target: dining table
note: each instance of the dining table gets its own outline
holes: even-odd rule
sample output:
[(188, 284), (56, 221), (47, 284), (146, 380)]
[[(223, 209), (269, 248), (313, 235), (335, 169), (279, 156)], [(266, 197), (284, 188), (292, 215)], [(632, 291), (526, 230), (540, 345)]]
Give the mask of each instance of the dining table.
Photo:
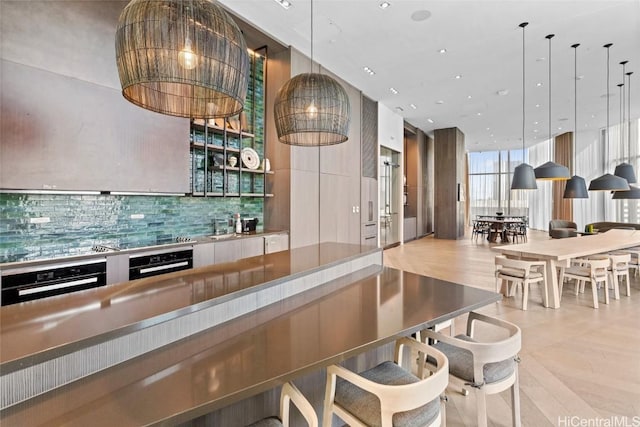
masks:
[(581, 235), (574, 237), (534, 241), (513, 245), (495, 246), (490, 249), (507, 256), (520, 259), (533, 259), (545, 261), (547, 276), (548, 295), (544, 302), (545, 307), (560, 308), (559, 283), (558, 279), (560, 270), (569, 266), (572, 259), (634, 247), (640, 245), (640, 230), (612, 229), (606, 232), (589, 235)]

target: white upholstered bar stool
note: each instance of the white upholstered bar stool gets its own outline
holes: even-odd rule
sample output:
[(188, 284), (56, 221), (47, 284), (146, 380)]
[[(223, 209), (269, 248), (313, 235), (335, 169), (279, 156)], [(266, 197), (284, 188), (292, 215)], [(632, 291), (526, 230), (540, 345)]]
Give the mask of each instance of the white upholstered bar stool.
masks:
[[(450, 337), (427, 329), (421, 332), (422, 339), (436, 341), (433, 346), (446, 355), (449, 361), (450, 385), (456, 385), (461, 391), (464, 396), (468, 395), (468, 390), (473, 390), (476, 399), (477, 415), (477, 426), (487, 427), (487, 414), (486, 395), (498, 393), (511, 388), (513, 426), (521, 426), (518, 369), (518, 353), (521, 348), (521, 329), (513, 323), (472, 312), (468, 316), (466, 334)], [(490, 329), (491, 333), (502, 332), (499, 338), (490, 342), (479, 341), (476, 332), (477, 323), (482, 325), (482, 330)], [(431, 368), (430, 359), (427, 357), (427, 369)]]
[[(396, 340), (395, 355), (395, 362), (384, 362), (364, 372), (356, 373), (338, 365), (332, 365), (327, 368), (327, 379), (323, 418), (323, 427), (331, 427), (334, 414), (351, 426), (380, 426), (385, 427), (434, 426), (445, 425), (445, 412), (443, 395), (448, 383), (448, 360), (441, 352), (414, 339), (404, 337)], [(416, 368), (417, 376), (412, 374), (412, 370), (401, 366), (401, 361), (415, 358), (402, 356), (405, 349), (411, 348), (419, 354), (419, 362)], [(437, 363), (430, 376), (423, 378), (426, 355)]]
[(575, 279), (576, 283), (575, 293), (578, 294), (585, 282), (590, 282), (592, 290), (593, 302), (594, 308), (598, 308), (598, 284), (604, 283), (605, 304), (609, 304), (608, 281), (608, 269), (610, 264), (610, 260), (607, 256), (600, 259), (580, 259), (581, 265), (575, 265), (561, 270), (559, 279), (560, 295), (562, 295), (562, 290), (564, 278)]
[(522, 284), (522, 310), (527, 310), (529, 290), (530, 284), (542, 282), (544, 286), (541, 290), (543, 301), (543, 305), (548, 297), (548, 289), (546, 279), (546, 263), (542, 261), (530, 261), (510, 259), (502, 255), (497, 255), (495, 259), (496, 292), (501, 292), (501, 287), (506, 284), (506, 296), (512, 296), (513, 292), (512, 287), (518, 284)]
[(280, 405), (280, 417), (269, 417), (252, 424), (248, 427), (290, 427), (290, 403), (294, 404), (306, 421), (309, 427), (318, 427), (318, 418), (312, 406), (293, 383), (287, 382), (282, 387)]

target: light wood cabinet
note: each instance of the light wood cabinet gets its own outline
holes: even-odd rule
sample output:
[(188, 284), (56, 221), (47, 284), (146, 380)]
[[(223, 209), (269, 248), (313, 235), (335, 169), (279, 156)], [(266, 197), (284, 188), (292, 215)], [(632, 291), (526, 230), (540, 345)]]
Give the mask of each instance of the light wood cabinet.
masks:
[(216, 245), (215, 241), (210, 243), (205, 243), (194, 245), (193, 250), (193, 264), (194, 268), (210, 265), (215, 263), (215, 251)]
[(288, 234), (283, 233), (283, 234), (270, 235), (264, 237), (264, 250), (265, 254), (267, 254), (287, 250), (289, 247), (289, 238)]
[(255, 256), (264, 255), (264, 236), (258, 237), (241, 239), (241, 257), (244, 258)]

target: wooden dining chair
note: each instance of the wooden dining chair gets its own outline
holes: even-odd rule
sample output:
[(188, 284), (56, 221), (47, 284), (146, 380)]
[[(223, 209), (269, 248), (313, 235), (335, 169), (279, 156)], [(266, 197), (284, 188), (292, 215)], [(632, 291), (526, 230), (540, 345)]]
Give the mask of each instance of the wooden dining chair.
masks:
[(560, 276), (558, 281), (559, 285), (559, 292), (562, 297), (564, 278), (575, 279), (576, 281), (575, 294), (577, 295), (586, 282), (591, 283), (593, 302), (594, 308), (598, 308), (598, 284), (603, 283), (605, 302), (607, 305), (609, 302), (609, 294), (608, 290), (609, 286), (608, 278), (609, 274), (608, 271), (611, 260), (607, 257), (597, 259), (591, 258), (584, 258), (580, 259), (580, 265), (575, 265), (561, 270)]
[[(361, 373), (356, 373), (336, 364), (327, 368), (327, 379), (323, 418), (323, 427), (331, 427), (334, 414), (350, 426), (380, 426), (384, 427), (401, 426), (437, 426), (445, 424), (445, 411), (443, 395), (448, 383), (448, 360), (440, 351), (411, 338), (402, 337), (396, 341), (394, 362), (387, 361)], [(412, 368), (402, 366), (402, 361), (411, 359), (416, 360), (412, 357), (403, 357), (404, 349), (411, 349), (418, 354), (417, 376), (412, 373)], [(424, 378), (426, 357), (430, 358), (435, 363), (430, 376)]]
[(280, 417), (275, 416), (262, 419), (248, 426), (249, 427), (290, 427), (290, 404), (293, 403), (306, 421), (309, 427), (318, 427), (318, 418), (312, 406), (292, 382), (285, 382), (282, 387), (280, 405)]
[(522, 310), (527, 310), (530, 285), (536, 283), (542, 283), (543, 287), (541, 290), (543, 304), (547, 301), (548, 295), (548, 288), (546, 278), (546, 263), (543, 261), (530, 261), (511, 259), (507, 258), (503, 255), (496, 255), (495, 262), (496, 292), (501, 293), (501, 288), (505, 287), (505, 296), (512, 296), (514, 287), (519, 284), (522, 286)]
[[(485, 427), (488, 425), (486, 396), (511, 389), (512, 407), (512, 418), (513, 426), (521, 426), (518, 369), (519, 358), (518, 353), (521, 348), (521, 331), (519, 327), (512, 323), (471, 311), (468, 315), (466, 333), (452, 337), (427, 329), (421, 331), (421, 340), (434, 342), (433, 347), (444, 353), (449, 361), (450, 387), (455, 384), (464, 396), (469, 395), (469, 390), (473, 390), (476, 400), (476, 426)], [(500, 333), (499, 338), (494, 340), (480, 340), (477, 329), (493, 334)], [(427, 357), (427, 369), (433, 369), (432, 361)], [(480, 324), (482, 328), (476, 328)]]
[(611, 274), (614, 293), (614, 297), (616, 300), (620, 298), (619, 286), (621, 279), (625, 281), (626, 287), (626, 295), (630, 297), (630, 277), (629, 270), (632, 254), (628, 252), (613, 252), (608, 255), (610, 260), (610, 265), (609, 270)]

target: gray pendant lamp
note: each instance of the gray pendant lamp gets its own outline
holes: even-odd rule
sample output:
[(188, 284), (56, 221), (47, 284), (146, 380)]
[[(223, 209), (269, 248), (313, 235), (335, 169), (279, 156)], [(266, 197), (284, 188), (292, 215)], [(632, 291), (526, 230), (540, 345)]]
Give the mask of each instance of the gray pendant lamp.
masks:
[[(589, 187), (589, 191), (629, 191), (630, 188), (627, 180), (618, 176), (607, 173), (591, 181)], [(608, 151), (609, 137), (610, 132), (609, 125), (609, 53), (612, 43), (609, 43), (602, 46), (607, 49), (607, 83), (606, 88), (607, 110), (606, 131), (604, 134), (606, 139), (605, 142), (605, 152)]]
[[(571, 199), (588, 198), (588, 193), (585, 180), (576, 174), (575, 173), (566, 183), (563, 199)], [(571, 46), (574, 50), (574, 129), (572, 141), (574, 146), (572, 148), (574, 157), (573, 166), (574, 174), (577, 166), (577, 106), (577, 49), (580, 44), (574, 44)]]
[(522, 149), (523, 163), (515, 168), (510, 190), (524, 189), (523, 190), (537, 189), (534, 170), (532, 166), (524, 162), (525, 148), (525, 27), (529, 24), (525, 22), (518, 25), (522, 30), (523, 53), (522, 70), (522, 87), (523, 91), (522, 100)]
[(246, 43), (237, 25), (217, 1), (201, 0), (132, 0), (121, 13), (117, 27), (115, 45), (117, 66), (124, 98), (143, 108), (168, 115), (191, 118), (212, 118), (234, 116), (242, 111), (246, 97), (250, 67)]
[[(565, 166), (556, 163), (552, 161), (549, 161), (534, 169), (536, 179), (547, 180), (568, 180), (570, 177), (569, 169)], [(552, 102), (551, 97), (551, 40), (554, 36), (554, 34), (550, 34), (545, 37), (549, 42), (549, 50), (548, 65), (549, 69), (548, 76), (548, 88), (549, 100), (548, 104), (549, 118), (549, 142), (550, 146), (553, 146), (552, 141), (552, 124), (551, 120), (552, 116), (551, 111), (551, 106)]]
[[(619, 176), (627, 180), (628, 183), (636, 183), (637, 181), (635, 173), (633, 166), (630, 163), (624, 162), (616, 166), (614, 173), (614, 175)], [(621, 97), (621, 132), (620, 130), (621, 138), (621, 146), (624, 147), (624, 121), (625, 123), (624, 114), (624, 94), (623, 90), (625, 75), (625, 67), (628, 61), (623, 61), (619, 63), (622, 65), (623, 73), (622, 75), (623, 79), (623, 83), (619, 85), (620, 89)], [(629, 160), (630, 158), (630, 153), (631, 143), (629, 139)]]
[(311, 0), (311, 69), (309, 73), (305, 73), (295, 76), (288, 81), (279, 89), (274, 102), (274, 115), (277, 134), (280, 141), (285, 144), (301, 146), (320, 146), (337, 144), (347, 141), (350, 121), (350, 106), (349, 99), (343, 87), (335, 80), (329, 76), (313, 72), (313, 0)]
[[(634, 72), (626, 72), (627, 80), (627, 84), (626, 84), (628, 92), (627, 100), (628, 104), (628, 129), (629, 151), (629, 160), (631, 157), (631, 121), (630, 117), (631, 105), (630, 99), (631, 93), (631, 76)], [(620, 191), (614, 192), (613, 198), (614, 200), (627, 199), (640, 199), (640, 189), (636, 186), (630, 185), (630, 191)]]

